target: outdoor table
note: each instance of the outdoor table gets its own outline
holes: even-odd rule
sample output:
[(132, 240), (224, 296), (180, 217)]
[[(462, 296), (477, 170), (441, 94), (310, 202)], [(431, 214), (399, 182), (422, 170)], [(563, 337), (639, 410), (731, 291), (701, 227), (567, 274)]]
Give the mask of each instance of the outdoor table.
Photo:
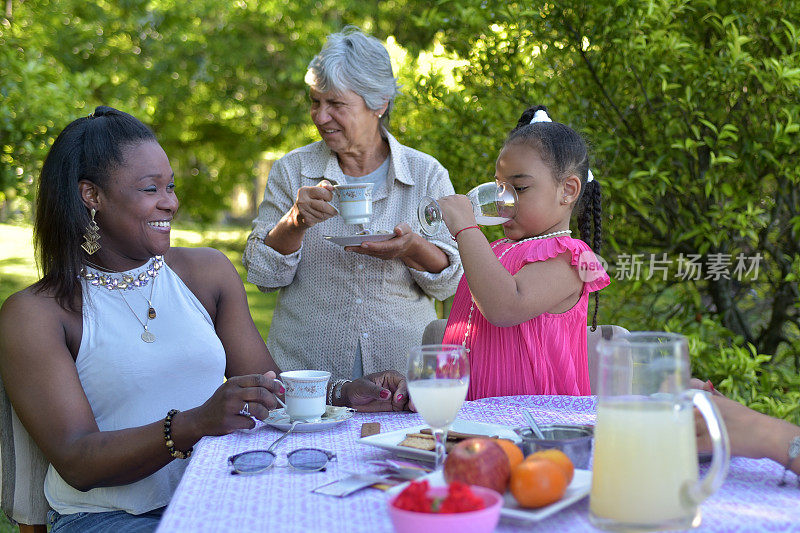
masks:
[[(220, 437), (205, 437), (198, 443), (182, 480), (160, 524), (158, 532), (205, 531), (358, 532), (372, 533), (393, 531), (387, 509), (387, 493), (369, 487), (343, 499), (309, 492), (315, 487), (344, 477), (352, 472), (378, 472), (367, 461), (393, 457), (389, 451), (357, 443), (363, 422), (380, 422), (382, 433), (425, 424), (417, 413), (357, 413), (351, 418), (325, 431), (291, 434), (277, 447), (278, 463), (265, 472), (254, 475), (231, 475), (227, 457), (243, 451), (268, 448), (283, 432), (266, 425)], [(728, 476), (722, 487), (702, 505), (702, 525), (694, 531), (787, 531), (800, 529), (800, 489), (793, 474), (788, 486), (777, 486), (784, 468), (768, 460), (733, 458)], [(464, 403), (458, 418), (518, 427), (524, 424), (522, 411), (530, 408), (541, 423), (594, 423), (596, 399), (592, 397), (553, 396), (514, 396), (489, 398)], [(588, 521), (588, 497), (540, 522), (523, 523), (502, 518), (497, 531), (595, 531)], [(312, 447), (332, 451), (338, 456), (324, 472), (303, 473), (286, 466), (286, 453), (300, 447)]]

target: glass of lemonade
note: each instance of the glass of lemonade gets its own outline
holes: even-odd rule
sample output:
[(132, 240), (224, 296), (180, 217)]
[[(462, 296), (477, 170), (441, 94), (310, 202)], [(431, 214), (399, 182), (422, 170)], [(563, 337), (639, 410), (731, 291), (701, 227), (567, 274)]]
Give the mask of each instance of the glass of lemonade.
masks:
[[(471, 200), (476, 221), (479, 225), (496, 225), (504, 223), (514, 217), (516, 213), (516, 205), (518, 200), (516, 192), (512, 186), (502, 183), (490, 182), (481, 184), (469, 191), (466, 195)], [(422, 232), (430, 236), (434, 235), (439, 232), (443, 220), (440, 206), (436, 200), (426, 195), (418, 206), (418, 217)]]
[[(600, 343), (597, 416), (594, 437), (593, 473), (590, 501), (590, 521), (597, 527), (609, 529), (653, 530), (664, 529), (685, 529), (698, 526), (701, 518), (699, 504), (719, 488), (728, 470), (729, 450), (727, 435), (723, 421), (705, 392), (687, 389), (690, 376), (687, 339), (679, 334), (652, 332), (634, 332)], [(693, 407), (698, 409), (707, 423), (713, 443), (713, 457), (707, 476), (698, 481), (698, 463)]]
[(446, 452), (445, 444), (449, 427), (453, 422), (466, 396), (469, 382), (469, 364), (465, 348), (460, 345), (423, 345), (410, 348), (408, 363), (407, 381), (410, 397), (419, 413), (432, 430), (435, 440), (436, 470), (441, 470)]

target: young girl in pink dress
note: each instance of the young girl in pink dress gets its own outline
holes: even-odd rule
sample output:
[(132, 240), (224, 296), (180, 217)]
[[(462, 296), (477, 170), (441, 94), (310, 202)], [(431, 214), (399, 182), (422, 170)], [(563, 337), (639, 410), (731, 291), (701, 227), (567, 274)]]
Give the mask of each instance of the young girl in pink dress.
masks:
[(496, 161), (496, 181), (514, 187), (518, 195), (517, 214), (502, 225), (507, 238), (490, 244), (479, 229), (469, 200), (461, 194), (439, 199), (445, 223), (458, 244), (465, 273), (457, 289), (444, 336), (443, 343), (464, 345), (469, 351), (471, 375), (467, 399), (520, 394), (561, 395), (590, 395), (587, 355), (587, 322), (589, 293), (595, 292), (595, 307), (591, 325), (596, 326), (598, 291), (609, 284), (610, 280), (587, 243), (571, 237), (570, 216), (577, 210), (577, 224), (582, 238), (592, 241), (595, 250), (599, 251), (601, 240), (600, 186), (590, 173), (586, 146), (580, 135), (564, 124), (552, 122), (542, 105), (526, 110), (508, 137)]

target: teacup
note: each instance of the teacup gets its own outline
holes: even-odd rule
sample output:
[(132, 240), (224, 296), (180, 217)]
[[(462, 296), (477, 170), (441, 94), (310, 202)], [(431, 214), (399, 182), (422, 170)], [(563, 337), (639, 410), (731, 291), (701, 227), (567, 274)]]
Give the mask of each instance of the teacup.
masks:
[(339, 213), (347, 224), (369, 224), (373, 212), (372, 201), (373, 183), (365, 183), (362, 184), (335, 185), (334, 190), (338, 199), (338, 209)]
[(275, 382), (282, 384), (285, 390), (285, 403), (279, 400), (291, 420), (309, 421), (320, 418), (326, 412), (326, 401), (327, 385), (332, 373), (326, 371), (312, 370), (283, 371)]

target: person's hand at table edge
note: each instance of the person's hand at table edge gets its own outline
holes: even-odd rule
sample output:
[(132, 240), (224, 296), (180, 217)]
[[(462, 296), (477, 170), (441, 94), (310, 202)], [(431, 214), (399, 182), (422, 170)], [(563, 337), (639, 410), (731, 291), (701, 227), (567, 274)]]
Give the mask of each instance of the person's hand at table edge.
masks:
[[(736, 401), (729, 399), (714, 389), (710, 381), (704, 382), (694, 378), (690, 382), (690, 387), (703, 390), (711, 393), (711, 399), (719, 411), (725, 423), (729, 436), (731, 448), (731, 455), (758, 459), (768, 458), (789, 469), (796, 474), (800, 474), (800, 456), (790, 462), (789, 453), (790, 444), (794, 438), (800, 437), (800, 427), (783, 420), (756, 411)], [(697, 410), (695, 416), (698, 452), (707, 452), (711, 451), (711, 442), (705, 422)]]
[(396, 371), (391, 370), (370, 374), (345, 384), (342, 389), (342, 398), (347, 405), (361, 412), (396, 411), (404, 411), (413, 410), (413, 405), (410, 401), (406, 382), (404, 376)]

